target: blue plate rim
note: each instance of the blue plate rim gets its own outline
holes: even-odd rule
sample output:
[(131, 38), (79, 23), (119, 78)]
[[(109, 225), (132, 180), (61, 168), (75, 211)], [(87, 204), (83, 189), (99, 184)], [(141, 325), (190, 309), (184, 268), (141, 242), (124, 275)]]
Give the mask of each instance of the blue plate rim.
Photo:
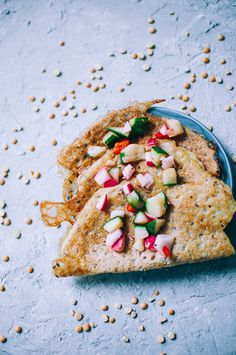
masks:
[[(161, 117), (165, 115), (166, 119), (168, 117), (168, 113), (173, 115), (176, 116), (176, 119), (181, 118), (194, 122), (196, 125), (201, 127), (202, 131), (201, 132), (196, 131), (201, 134), (203, 133), (204, 137), (209, 141), (209, 136), (216, 146), (217, 148), (217, 154), (221, 164), (221, 168), (223, 169), (227, 176), (227, 183), (222, 177), (222, 179), (230, 188), (233, 192), (233, 179), (232, 172), (229, 160), (225, 151), (222, 145), (216, 136), (202, 123), (195, 118), (191, 116), (174, 109), (166, 107), (160, 106), (154, 106), (156, 105), (149, 107), (148, 111), (156, 116)], [(219, 150), (222, 156), (220, 156), (219, 151), (218, 153)], [(208, 134), (204, 134), (206, 132)], [(192, 129), (192, 127), (189, 128)], [(174, 117), (169, 117), (172, 118)]]

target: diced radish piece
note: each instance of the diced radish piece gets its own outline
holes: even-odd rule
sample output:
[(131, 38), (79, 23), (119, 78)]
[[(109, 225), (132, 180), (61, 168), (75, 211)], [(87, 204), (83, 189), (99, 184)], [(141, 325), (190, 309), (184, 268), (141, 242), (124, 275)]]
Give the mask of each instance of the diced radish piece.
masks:
[(145, 182), (144, 175), (142, 174), (138, 174), (136, 177), (141, 186), (144, 187), (145, 186)]
[(135, 171), (135, 168), (130, 164), (129, 164), (123, 169), (122, 173), (125, 179), (128, 180), (129, 180)]
[(169, 156), (167, 157), (163, 159), (162, 158), (161, 167), (165, 170), (171, 168), (175, 166), (175, 164), (173, 156)]
[(144, 187), (148, 189), (152, 184), (153, 184), (154, 180), (152, 175), (148, 173), (147, 173), (144, 175), (145, 183)]
[(147, 142), (147, 146), (150, 147), (157, 145), (156, 144), (156, 139), (154, 138), (149, 138)]
[(174, 236), (166, 234), (159, 234), (158, 236), (157, 234), (156, 240), (154, 246), (157, 250), (160, 255), (164, 257), (170, 256), (172, 248), (174, 241)]
[(165, 121), (167, 122), (166, 123), (168, 128), (168, 133), (169, 137), (174, 137), (176, 136), (184, 133), (184, 130), (181, 123), (178, 120), (174, 119), (169, 119)]
[(112, 250), (116, 251), (117, 252), (122, 252), (124, 250), (125, 246), (125, 234), (123, 233), (121, 237), (112, 245)]
[(144, 241), (144, 244), (145, 248), (155, 252), (157, 252), (157, 250), (154, 246), (156, 240), (156, 236), (152, 235), (148, 236)]
[(107, 206), (108, 198), (107, 194), (106, 194), (102, 196), (101, 197), (99, 201), (96, 206), (97, 209), (101, 211), (104, 211), (105, 210)]
[(155, 220), (156, 218), (156, 217), (146, 212), (145, 213), (150, 220)]
[(109, 172), (109, 173), (113, 179), (114, 178), (119, 184), (120, 176), (120, 168), (116, 167), (114, 167), (110, 169)]
[(168, 137), (168, 132), (169, 130), (167, 126), (165, 125), (163, 125), (159, 131), (162, 135), (167, 135)]
[(128, 121), (127, 121), (124, 126), (122, 130), (124, 132), (122, 133), (127, 133), (131, 132), (131, 127)]
[(142, 187), (148, 188), (153, 184), (154, 180), (151, 174), (147, 173), (145, 175), (139, 174), (138, 173), (137, 178), (139, 182)]
[(98, 185), (103, 186), (105, 182), (111, 179), (111, 177), (109, 173), (108, 173), (106, 168), (105, 167), (103, 168), (95, 175), (94, 179), (97, 183)]
[(112, 247), (117, 240), (121, 237), (123, 233), (121, 229), (118, 229), (113, 232), (108, 234), (106, 240), (106, 245), (110, 247)]
[(145, 153), (146, 165), (151, 167), (155, 167), (155, 165), (153, 161), (152, 156), (150, 152), (147, 152)]
[(123, 190), (126, 195), (130, 194), (133, 190), (133, 187), (131, 183), (127, 183), (126, 185), (123, 185)]
[(117, 217), (119, 217), (124, 218), (125, 212), (122, 210), (113, 210), (110, 215), (110, 217), (111, 219)]
[(107, 188), (117, 186), (118, 184), (116, 180), (112, 178), (111, 178), (104, 183), (104, 188)]

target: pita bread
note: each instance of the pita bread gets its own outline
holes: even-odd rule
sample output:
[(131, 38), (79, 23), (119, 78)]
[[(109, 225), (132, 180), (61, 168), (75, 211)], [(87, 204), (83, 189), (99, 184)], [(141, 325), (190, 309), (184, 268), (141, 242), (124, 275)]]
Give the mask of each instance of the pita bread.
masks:
[[(132, 163), (136, 170), (136, 174), (130, 180), (135, 189), (145, 199), (153, 196), (161, 191), (165, 192), (171, 205), (165, 217), (166, 221), (161, 233), (174, 235), (174, 242), (171, 257), (164, 258), (157, 253), (147, 250), (141, 253), (134, 249), (132, 239), (126, 238), (126, 248), (119, 254), (106, 246), (106, 233), (102, 227), (109, 218), (111, 210), (122, 208), (126, 211), (124, 231), (127, 236), (132, 236), (134, 232), (133, 214), (127, 211), (125, 207), (127, 202), (122, 190), (122, 183), (114, 187), (104, 189), (99, 187), (94, 180), (95, 174), (110, 160), (115, 159), (112, 150), (108, 149), (102, 157), (97, 159), (91, 158), (86, 155), (88, 145), (102, 145), (101, 141), (106, 132), (106, 126), (122, 126), (128, 119), (145, 114), (151, 123), (147, 135), (136, 140), (139, 144), (145, 146), (148, 138), (159, 130), (165, 120), (153, 116), (145, 111), (157, 100), (146, 103), (137, 104), (126, 109), (118, 111), (114, 111), (87, 130), (82, 137), (61, 151), (58, 162), (70, 171), (69, 175), (64, 184), (64, 192), (65, 202), (55, 203), (46, 201), (41, 204), (42, 218), (47, 225), (55, 226), (66, 220), (73, 225), (61, 246), (61, 256), (53, 262), (53, 269), (56, 276), (88, 275), (101, 273), (137, 271), (207, 260), (232, 255), (235, 251), (224, 231), (236, 211), (236, 205), (229, 188), (219, 178), (220, 171), (215, 148), (200, 135), (185, 128), (185, 134), (171, 141), (170, 152), (176, 162), (179, 185), (169, 187), (163, 186), (161, 177), (156, 174), (156, 168), (146, 166), (145, 162)], [(154, 182), (151, 188), (147, 190), (140, 187), (136, 178), (137, 174), (147, 172), (154, 176)], [(108, 196), (109, 206), (103, 213), (96, 209), (97, 202), (105, 191)]]

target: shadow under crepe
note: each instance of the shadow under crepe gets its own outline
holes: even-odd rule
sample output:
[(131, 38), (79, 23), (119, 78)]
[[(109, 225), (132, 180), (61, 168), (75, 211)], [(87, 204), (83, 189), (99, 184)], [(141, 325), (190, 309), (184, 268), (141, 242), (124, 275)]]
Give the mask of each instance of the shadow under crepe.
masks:
[[(236, 255), (231, 257), (190, 264), (186, 264), (167, 268), (151, 270), (140, 272), (120, 273), (78, 277), (74, 277), (74, 283), (78, 286), (87, 287), (99, 286), (99, 285), (113, 288), (114, 284), (122, 286), (128, 285), (128, 286), (140, 284), (144, 281), (155, 288), (159, 282), (160, 283), (169, 284), (174, 281), (179, 282), (182, 278), (191, 279), (192, 282), (196, 281), (197, 282), (202, 278), (207, 278), (210, 276), (212, 279), (222, 277), (228, 272), (233, 269), (236, 269)], [(236, 216), (230, 223), (225, 230), (226, 233), (234, 247), (236, 250)], [(233, 181), (232, 185), (234, 198), (236, 199), (236, 167), (224, 146), (221, 144), (228, 159), (228, 161), (232, 173)], [(228, 182), (227, 169), (223, 163), (222, 170), (225, 176), (221, 176), (226, 183)], [(207, 132), (207, 137), (210, 141), (211, 132)], [(199, 132), (202, 134), (207, 130), (203, 126), (203, 131)], [(172, 115), (177, 113), (173, 109)], [(155, 109), (151, 112), (155, 114)], [(197, 128), (195, 124), (193, 128)]]

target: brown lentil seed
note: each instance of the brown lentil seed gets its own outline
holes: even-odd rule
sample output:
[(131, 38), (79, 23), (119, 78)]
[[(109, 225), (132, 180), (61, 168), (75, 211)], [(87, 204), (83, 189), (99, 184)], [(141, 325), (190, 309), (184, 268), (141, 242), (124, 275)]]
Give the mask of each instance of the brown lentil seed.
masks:
[(131, 300), (132, 305), (133, 304), (137, 304), (139, 301), (137, 297), (132, 297)]
[(83, 316), (83, 314), (79, 312), (75, 312), (74, 316), (77, 321), (78, 321), (82, 320)]
[(138, 330), (142, 332), (145, 331), (145, 327), (143, 325), (139, 325), (138, 328)]
[(111, 316), (110, 318), (109, 316), (109, 323), (115, 323), (116, 321), (115, 317)]
[(216, 77), (213, 75), (212, 74), (209, 78), (210, 83), (211, 82), (215, 82), (216, 81)]
[(165, 305), (165, 301), (161, 299), (161, 300), (158, 301), (158, 303), (160, 306), (164, 306)]
[(142, 303), (141, 302), (140, 307), (142, 310), (146, 310), (148, 308), (148, 304), (146, 303)]
[(154, 294), (157, 296), (161, 293), (157, 290), (154, 290)]
[(155, 20), (151, 17), (149, 17), (147, 22), (150, 24), (156, 23), (155, 22)]
[(17, 139), (15, 138), (13, 139), (12, 139), (11, 143), (15, 145), (16, 143), (17, 145)]
[(132, 59), (137, 59), (138, 57), (138, 55), (136, 53), (132, 53), (131, 56)]
[(157, 33), (156, 32), (156, 28), (154, 27), (150, 27), (152, 28), (149, 28), (148, 32), (151, 34)]
[(225, 104), (224, 109), (226, 112), (230, 112), (231, 110), (231, 106), (230, 105), (226, 105)]
[(100, 308), (102, 311), (107, 311), (109, 309), (108, 305), (104, 304), (102, 304)]
[(28, 225), (31, 225), (33, 222), (32, 218), (28, 217), (25, 219), (25, 223)]
[(168, 312), (169, 315), (174, 315), (175, 314), (175, 310), (174, 309), (170, 309)]
[(52, 146), (58, 145), (57, 144), (57, 140), (56, 139), (52, 139), (50, 143)]
[(7, 337), (3, 335), (0, 335), (0, 342), (3, 343), (7, 342)]
[(2, 259), (4, 262), (8, 262), (10, 259), (8, 255), (6, 255), (2, 257)]
[(4, 225), (8, 226), (11, 225), (11, 220), (8, 218), (4, 218)]
[(187, 102), (189, 101), (189, 96), (185, 95), (182, 96), (182, 101)]
[(4, 185), (5, 184), (5, 180), (2, 178), (0, 178), (0, 185)]
[(6, 290), (5, 286), (2, 284), (0, 284), (0, 291), (3, 292)]
[(32, 265), (29, 265), (27, 268), (28, 273), (33, 273), (34, 271), (34, 269)]
[(86, 324), (82, 325), (82, 327), (85, 332), (89, 332), (91, 329), (90, 324), (88, 323), (84, 323)]
[(210, 61), (208, 57), (203, 57), (202, 62), (203, 60), (203, 63), (207, 64), (207, 63), (211, 62)]
[(17, 334), (21, 334), (23, 330), (22, 327), (17, 325), (16, 327), (15, 325), (15, 331)]
[(130, 341), (130, 340), (127, 336), (123, 336), (121, 339), (126, 343), (129, 343)]
[(37, 99), (33, 96), (29, 96), (28, 99), (29, 101), (33, 102)]
[(217, 40), (222, 41), (226, 38), (225, 37), (223, 34), (219, 33), (218, 35), (217, 33)]
[(208, 77), (208, 73), (206, 72), (202, 72), (201, 74), (201, 78), (206, 79)]
[(190, 111), (192, 112), (196, 112), (197, 110), (198, 109), (194, 106), (192, 104), (189, 108)]
[(204, 47), (203, 49), (203, 53), (208, 54), (206, 53), (210, 53), (210, 51), (211, 51), (209, 47)]
[(92, 86), (90, 82), (86, 82), (85, 85), (86, 88), (91, 88), (91, 86)]
[(75, 328), (75, 330), (78, 334), (79, 333), (83, 332), (83, 327), (81, 325), (77, 325)]
[(185, 89), (189, 89), (191, 86), (191, 84), (187, 82), (186, 83), (185, 82), (183, 86)]
[(223, 58), (220, 59), (220, 64), (224, 65), (225, 63), (226, 65), (226, 60)]

